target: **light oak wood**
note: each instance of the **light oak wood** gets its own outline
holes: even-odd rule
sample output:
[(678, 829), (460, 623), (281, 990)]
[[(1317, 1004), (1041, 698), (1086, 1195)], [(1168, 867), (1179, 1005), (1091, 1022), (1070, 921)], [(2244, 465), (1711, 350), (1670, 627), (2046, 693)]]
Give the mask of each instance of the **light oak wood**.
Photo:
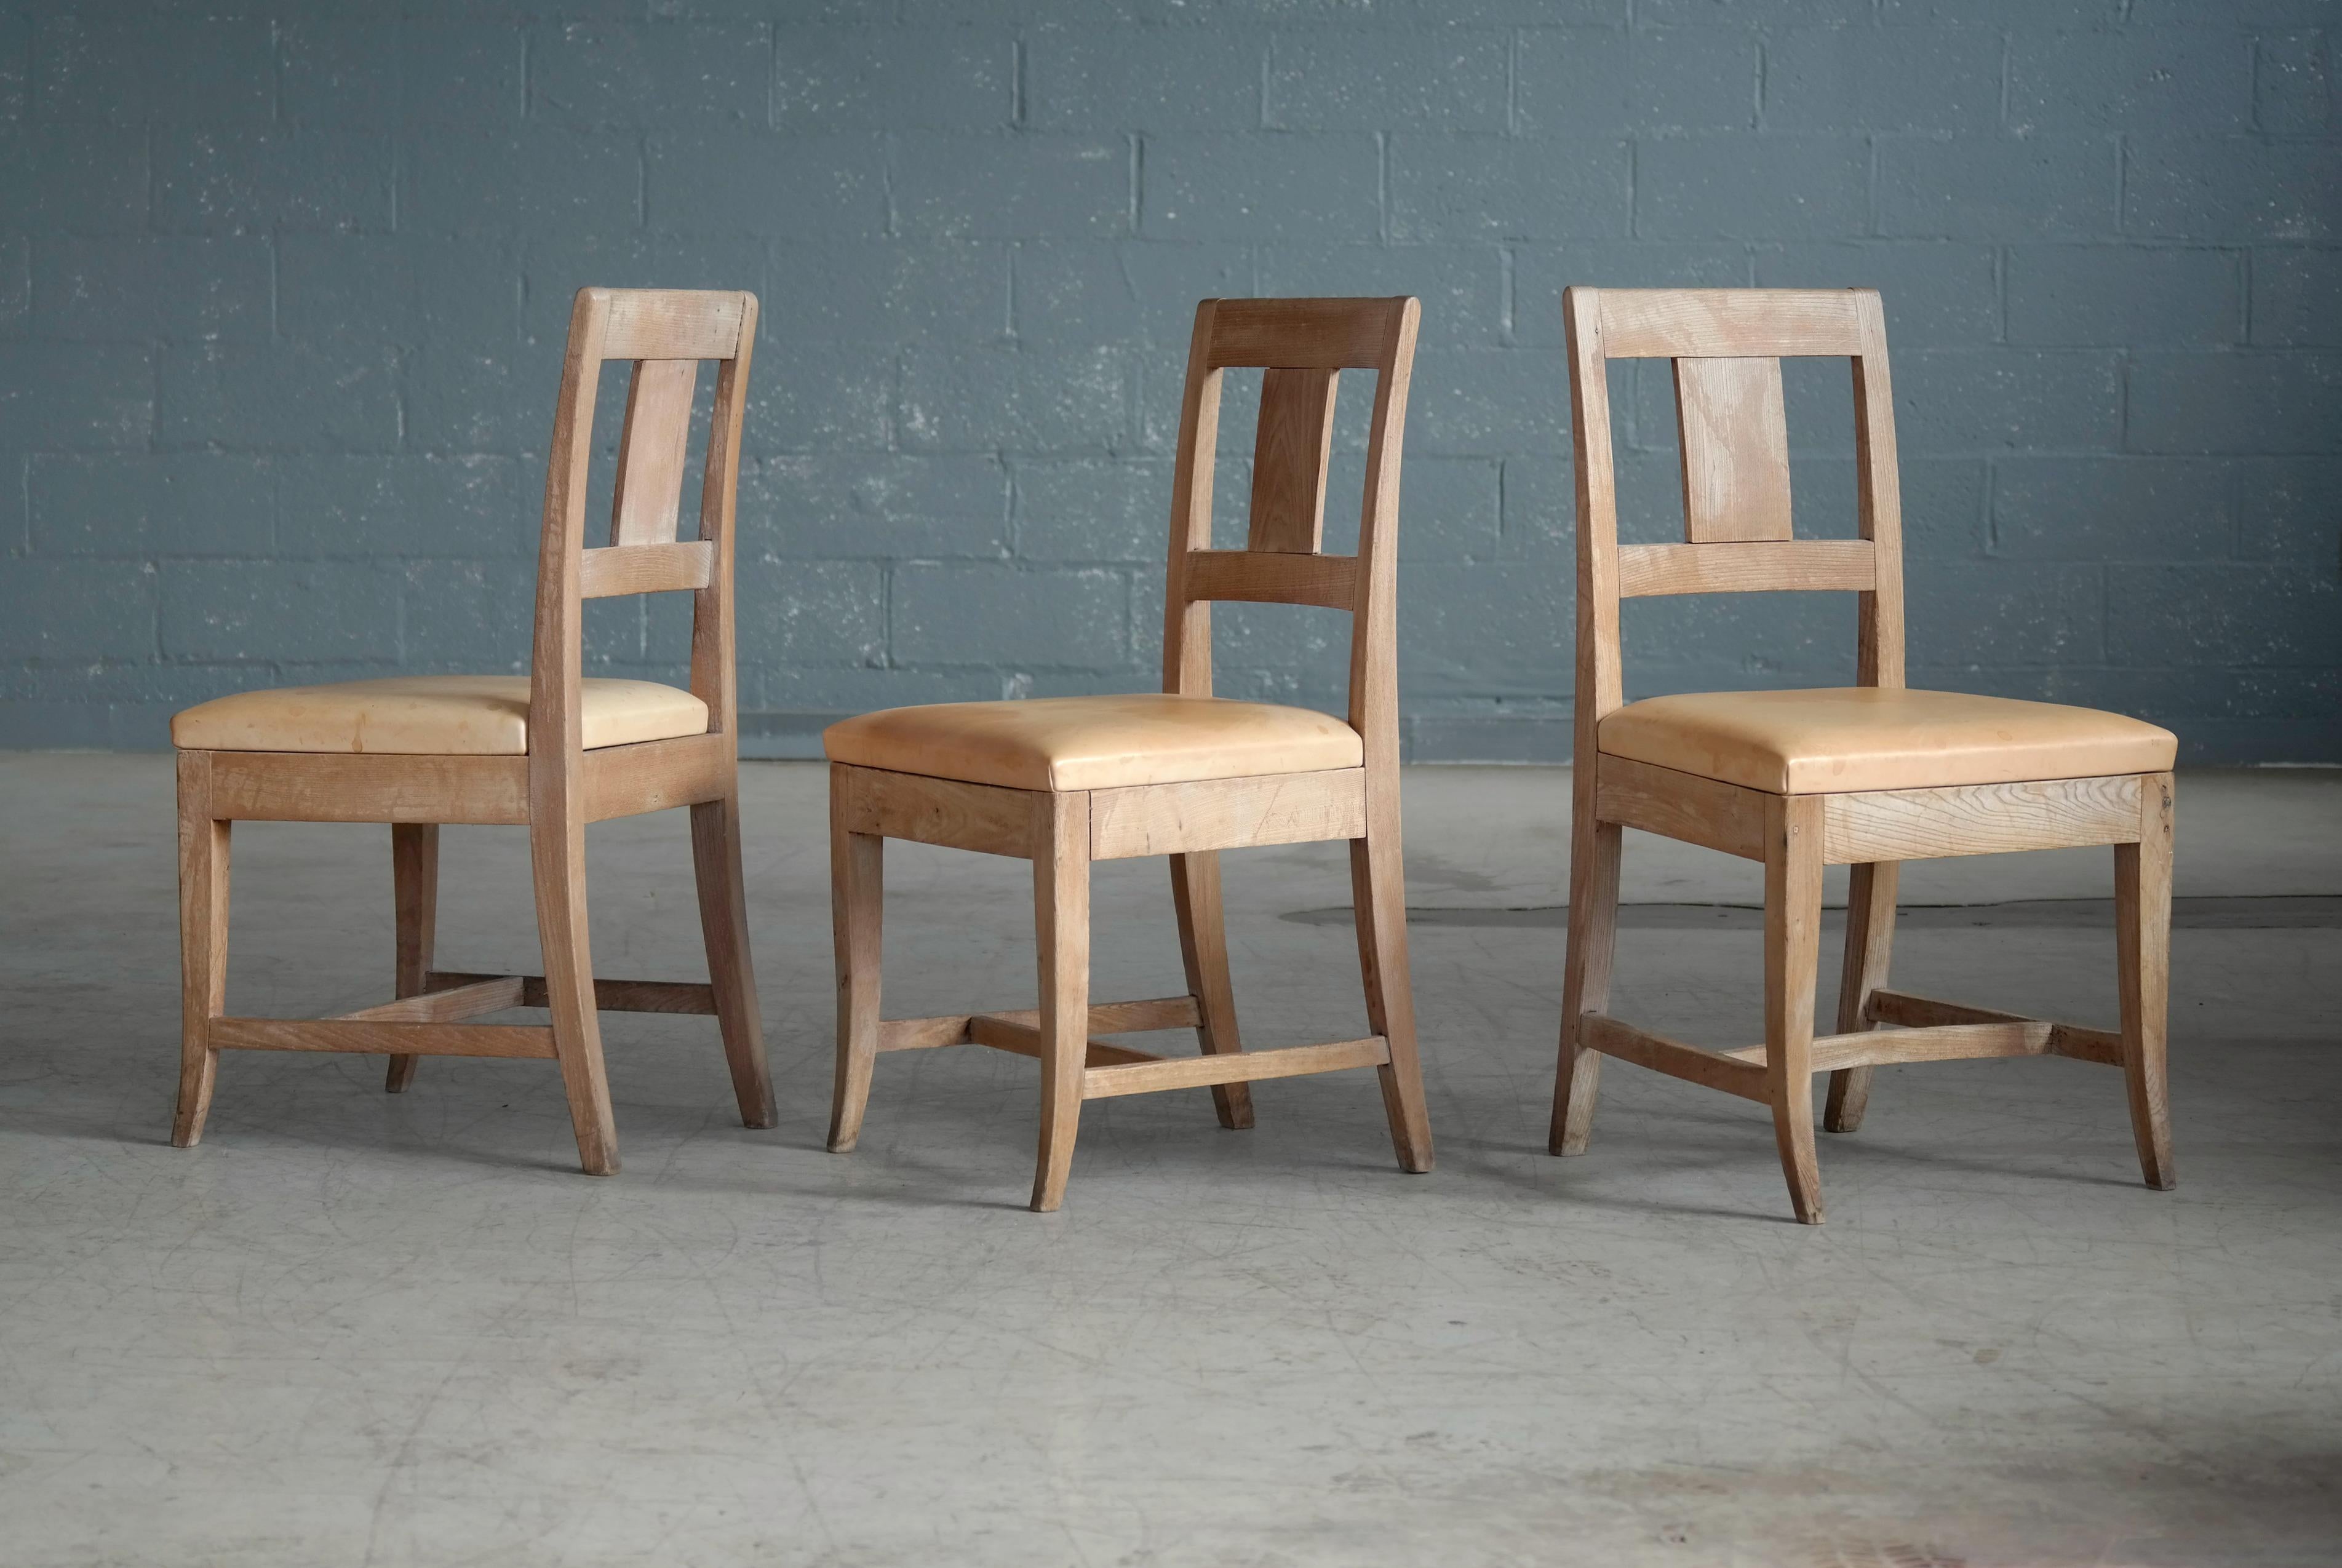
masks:
[(1387, 1042), (1377, 1036), (1356, 1040), (1173, 1060), (1160, 1059), (1126, 1064), (1092, 1064), (1084, 1074), (1083, 1097), (1093, 1099), (1170, 1089), (1226, 1084), (1387, 1064)]
[(1759, 862), (1765, 857), (1765, 814), (1768, 797), (1761, 792), (1622, 757), (1600, 756), (1598, 764), (1585, 770), (1594, 797), (1590, 811), (1596, 820), (1646, 831)]
[(1087, 1040), (1090, 918), (1089, 801), (1086, 794), (1074, 793), (1047, 797), (1047, 852), (1034, 855), (1033, 876), (1040, 1005), (1035, 1041), (1041, 1064), (1041, 1110), (1035, 1179), (1030, 1206), (1036, 1213), (1054, 1212), (1062, 1205), (1078, 1127), (1088, 1053)]
[[(1409, 985), (1398, 813), (1395, 576), (1403, 431), (1419, 305), (1401, 300), (1203, 301), (1196, 313), (1182, 401), (1166, 577), (1164, 692), (1211, 696), (1211, 604), (1228, 600), (1332, 607), (1353, 614), (1347, 723), (1359, 735), (1360, 766), (1094, 789), (1007, 789), (948, 777), (953, 759), (936, 757), (933, 775), (832, 766), (833, 881), (839, 985), (837, 1075), (831, 1147), (853, 1147), (879, 1054), (975, 1044), (1039, 1057), (1044, 1088), (1032, 1207), (1046, 1212), (1064, 1201), (1084, 1096), (1210, 1086), (1223, 1128), (1252, 1126), (1251, 1079), (1376, 1065), (1397, 1162), (1408, 1172), (1429, 1170), (1433, 1159)], [(1327, 839), (1349, 841), (1363, 982), (1372, 1037), (1267, 1054), (1243, 1049), (1230, 985), (1217, 851)], [(878, 844), (888, 836), (1032, 859), (1041, 1005), (1034, 1010), (889, 1020), (879, 1017)], [(1089, 879), (1096, 860), (1167, 854), (1188, 994), (1140, 1004), (1088, 1004)], [(1223, 371), (1233, 366), (1265, 371), (1246, 550), (1212, 548), (1212, 498)], [(1376, 372), (1356, 555), (1322, 554), (1324, 490), (1339, 369)], [(1097, 1033), (1195, 1027), (1201, 1054), (1171, 1060), (1090, 1039)]]
[[(1038, 1008), (881, 1021), (878, 1025), (876, 1051), (880, 1053), (991, 1043), (976, 1039), (976, 1022), (1037, 1030), (1039, 1015)], [(1089, 1034), (1119, 1034), (1200, 1027), (1204, 1018), (1196, 996), (1184, 996), (1091, 1004), (1086, 1028)]]
[(552, 1059), (557, 1056), (555, 1030), (544, 1026), (457, 1024), (342, 1019), (295, 1020), (221, 1016), (210, 1024), (210, 1041), (215, 1049), (248, 1049), (365, 1054), (425, 1054)]
[(1046, 797), (1032, 792), (868, 768), (832, 765), (833, 792), (844, 785), (846, 830), (851, 833), (886, 836), (1000, 855), (1030, 858), (1044, 824), (1040, 817)]
[[(1201, 850), (1170, 854), (1169, 866), (1184, 971), (1190, 994), (1186, 999), (1204, 1055), (1239, 1054), (1243, 1048), (1236, 1014), (1226, 944), (1217, 851)], [(1222, 1127), (1230, 1130), (1249, 1130), (1255, 1120), (1249, 1090), (1242, 1082), (1212, 1085), (1216, 1114)], [(1100, 799), (1093, 794), (1093, 845), (1099, 838)], [(1098, 1030), (1095, 1006), (1091, 1028)]]
[(2137, 775), (2115, 776), (1827, 795), (1824, 853), (1828, 864), (1988, 854), (2135, 842), (2139, 833), (2141, 778)]
[(1859, 295), (1868, 291), (1760, 289), (1583, 290), (1598, 297), (1600, 328), (1609, 358), (1658, 357), (1663, 358), (1843, 356), (1867, 352)]
[[(1050, 1037), (1045, 1035), (1037, 1024), (1025, 1024), (993, 1015), (974, 1015), (969, 1022), (969, 1043), (1036, 1059), (1045, 1059), (1048, 1054)], [(1085, 1046), (1085, 1067), (1161, 1062), (1165, 1059), (1156, 1054), (1090, 1038)]]
[(1814, 591), (1872, 591), (1877, 581), (1876, 545), (1869, 540), (1857, 539), (1621, 545), (1616, 549), (1618, 593), (1621, 597), (1755, 592)]
[(1359, 768), (1093, 790), (1091, 858), (1104, 860), (1363, 837), (1366, 831), (1366, 769)]
[(680, 542), (638, 543), (583, 550), (580, 564), (580, 597), (587, 599), (662, 592), (706, 590), (715, 575), (715, 547), (705, 539)]
[[(1847, 925), (1837, 1028), (1841, 1034), (1855, 1034), (1869, 1027), (1871, 998), (1887, 982), (1891, 957), (1899, 865), (1893, 862), (1855, 864), (1850, 872)], [(1871, 1078), (1867, 1066), (1856, 1065), (1832, 1071), (1825, 1110), (1824, 1125), (1832, 1132), (1851, 1133), (1857, 1130), (1867, 1108)]]
[(1695, 544), (1789, 540), (1791, 536), (1791, 487), (1782, 374), (1778, 358), (1677, 358), (1673, 361), (1686, 538)]
[(2021, 1014), (1881, 989), (1871, 993), (1864, 1010), (1864, 1022), (1891, 1024), (1912, 1031), (1976, 1024), (2014, 1024), (2047, 1029), (2043, 1054), (2118, 1066), (2124, 1064), (2120, 1033), (2060, 1022), (2032, 1019)]
[(610, 543), (612, 546), (653, 546), (676, 540), (683, 480), (687, 464), (692, 408), (699, 365), (696, 358), (637, 361), (632, 372), (616, 473)]
[(1770, 1099), (1761, 1049), (1754, 1060), (1731, 1054), (1709, 1051), (1648, 1032), (1606, 1014), (1588, 1013), (1578, 1017), (1581, 1048), (1630, 1062), (1763, 1104)]
[[(1625, 596), (1701, 593), (1839, 591), (1857, 594), (1857, 683), (1897, 690), (1906, 677), (1899, 478), (1883, 311), (1875, 291), (1684, 290), (1565, 292), (1576, 492), (1576, 660), (1570, 924), (1550, 1144), (1556, 1155), (1586, 1151), (1603, 1054), (1767, 1103), (1797, 1216), (1817, 1223), (1824, 1214), (1813, 1141), (1812, 1074), (1829, 1074), (1826, 1125), (1845, 1134), (1860, 1126), (1877, 1064), (2044, 1054), (2124, 1066), (2143, 1173), (2150, 1185), (2169, 1185), (2166, 1029), (2170, 826), (2168, 774), (2126, 774), (1811, 794), (1777, 794), (1601, 753), (1602, 721), (1624, 705), (1618, 604)], [(1887, 989), (1899, 861), (2090, 844), (2115, 845), (2123, 1025), (2118, 1033), (1920, 998)], [(1627, 825), (1762, 862), (1766, 868), (1766, 1044), (1712, 1053), (1638, 1030), (1605, 1014), (1615, 948), (1621, 829)], [(1828, 541), (1793, 538), (1779, 357), (1843, 355), (1851, 361), (1857, 448), (1857, 539)], [(1687, 540), (1673, 544), (1618, 544), (1608, 362), (1639, 356), (1674, 361)], [(1816, 1038), (1813, 1014), (1821, 870), (1832, 863), (1853, 865), (1837, 1034)]]
[[(776, 1121), (746, 938), (736, 785), (736, 686), (731, 588), (739, 434), (757, 309), (753, 295), (583, 289), (575, 300), (548, 463), (540, 543), (525, 756), (181, 752), (179, 761), (182, 860), (183, 1067), (174, 1142), (189, 1145), (200, 1138), (221, 1048), (383, 1052), (391, 1056), (386, 1088), (405, 1090), (422, 1054), (545, 1057), (559, 1064), (584, 1169), (614, 1174), (619, 1165), (597, 1017), (602, 1010), (712, 1014), (718, 1019), (743, 1122), (762, 1128)], [(267, 1020), (224, 1016), (228, 824), (239, 820), (392, 823), (397, 940), (395, 1001), (335, 1020)], [(695, 871), (711, 978), (707, 984), (603, 980), (593, 974), (586, 919), (585, 826), (595, 820), (690, 806)], [(582, 736), (582, 602), (590, 596), (665, 591), (694, 594), (691, 688), (710, 714), (706, 733), (586, 752)], [(545, 970), (542, 977), (470, 974), (434, 969), (439, 824), (526, 825)], [(600, 367), (613, 358), (634, 364), (613, 501), (610, 547), (587, 548), (586, 493)], [(696, 539), (676, 540), (697, 359), (718, 359)], [(461, 1021), (513, 1005), (547, 1007), (549, 1027), (480, 1025)]]

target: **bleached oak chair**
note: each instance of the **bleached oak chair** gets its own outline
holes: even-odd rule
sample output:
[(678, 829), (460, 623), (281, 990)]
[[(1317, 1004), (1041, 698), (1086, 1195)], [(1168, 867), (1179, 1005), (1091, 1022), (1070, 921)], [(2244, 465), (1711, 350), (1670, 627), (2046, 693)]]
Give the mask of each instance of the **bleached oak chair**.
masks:
[[(2175, 736), (2119, 714), (2040, 703), (1906, 689), (1897, 460), (1881, 303), (1876, 291), (1621, 291), (1575, 287), (1565, 292), (1577, 490), (1576, 686), (1570, 924), (1551, 1151), (1577, 1155), (1586, 1147), (1601, 1055), (1612, 1055), (1769, 1105), (1795, 1212), (1805, 1223), (1824, 1218), (1814, 1150), (1811, 1074), (1830, 1074), (1827, 1125), (1846, 1133), (1859, 1125), (1876, 1064), (2051, 1054), (2122, 1067), (2146, 1183), (2174, 1185), (2166, 1104), (2166, 1014)], [(1887, 990), (1898, 862), (1907, 859), (2097, 844), (2114, 845), (2121, 1025), (2118, 1033), (2052, 1023)], [(1764, 1045), (1718, 1053), (1666, 1039), (1607, 1015), (1624, 827), (1635, 827), (1764, 863)], [(1625, 596), (1786, 590), (1858, 594), (1857, 687), (1622, 699), (1618, 604)], [(1847, 356), (1852, 360), (1860, 536), (1855, 540), (1793, 540), (1780, 355)], [(1618, 545), (1606, 365), (1629, 357), (1673, 360), (1687, 543)], [(1824, 865), (1853, 866), (1837, 1033), (1816, 1039), (1812, 1024)]]
[[(732, 534), (741, 422), (758, 305), (748, 293), (584, 289), (575, 297), (552, 441), (543, 517), (531, 675), (406, 677), (245, 693), (176, 714), (183, 981), (183, 1059), (173, 1143), (185, 1148), (200, 1138), (223, 1049), (388, 1053), (388, 1091), (405, 1090), (422, 1054), (554, 1059), (561, 1069), (584, 1170), (611, 1175), (619, 1166), (596, 1009), (716, 1014), (744, 1123), (769, 1128), (775, 1120), (745, 920), (737, 791)], [(395, 1001), (327, 1020), (275, 1020), (225, 1014), (230, 828), (239, 819), (391, 824), (397, 937)], [(711, 978), (708, 984), (596, 980), (589, 957), (584, 843), (587, 823), (688, 804), (700, 910)], [(439, 824), (526, 824), (545, 968), (543, 977), (443, 972), (433, 967)], [(673, 591), (695, 594), (689, 692), (645, 681), (581, 678), (581, 601), (596, 597)], [(609, 547), (585, 548), (587, 485), (598, 379), (607, 360), (634, 361), (618, 462)], [(696, 539), (676, 539), (699, 360), (718, 361)], [(461, 1021), (519, 1005), (550, 1008), (550, 1026), (483, 1025)]]
[[(1206, 299), (1196, 311), (1180, 421), (1167, 583), (1163, 694), (916, 706), (862, 715), (828, 729), (839, 1049), (829, 1147), (855, 1147), (878, 1054), (971, 1043), (1040, 1058), (1042, 1104), (1033, 1209), (1061, 1205), (1084, 1100), (1208, 1084), (1223, 1127), (1250, 1127), (1249, 1080), (1375, 1065), (1400, 1166), (1419, 1174), (1432, 1165), (1409, 986), (1399, 831), (1394, 602), (1402, 434), (1419, 307), (1413, 298), (1325, 300)], [(1226, 848), (1348, 839), (1369, 1037), (1248, 1054), (1241, 1049), (1228, 975), (1217, 853)], [(882, 1021), (879, 1009), (883, 840), (889, 836), (1033, 860), (1040, 1000), (1038, 1010)], [(1353, 614), (1347, 723), (1311, 711), (1212, 697), (1209, 605), (1215, 599), (1326, 606)], [(1093, 1004), (1089, 999), (1089, 884), (1092, 861), (1168, 854), (1188, 993), (1163, 999)], [(1345, 367), (1377, 371), (1357, 554), (1322, 554), (1322, 522), (1336, 381)], [(1246, 550), (1211, 548), (1212, 489), (1223, 368), (1264, 368)], [(1196, 1028), (1203, 1055), (1171, 1059), (1088, 1040), (1090, 1033)]]

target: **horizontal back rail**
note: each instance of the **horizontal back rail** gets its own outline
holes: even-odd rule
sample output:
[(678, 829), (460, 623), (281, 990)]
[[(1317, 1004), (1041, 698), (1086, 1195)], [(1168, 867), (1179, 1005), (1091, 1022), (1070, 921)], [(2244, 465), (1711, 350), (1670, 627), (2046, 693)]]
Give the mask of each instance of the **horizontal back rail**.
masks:
[(1356, 557), (1256, 551), (1188, 551), (1181, 589), (1188, 602), (1226, 601), (1297, 604), (1351, 611), (1356, 607)]
[(1623, 597), (1746, 592), (1829, 591), (1871, 592), (1877, 587), (1877, 553), (1871, 540), (1856, 539), (1621, 545), (1617, 553), (1618, 594)]
[(599, 354), (604, 360), (728, 360), (736, 357), (741, 343), (746, 295), (732, 291), (588, 290), (607, 299), (607, 312)]
[(1388, 348), (1394, 312), (1402, 306), (1398, 299), (1282, 299), (1224, 298), (1216, 302), (1206, 355), (1206, 369), (1238, 367), (1310, 369), (1378, 368)]
[(1602, 354), (1608, 358), (1706, 358), (1860, 355), (1866, 349), (1858, 293), (1849, 290), (1771, 290), (1764, 289), (1618, 290), (1599, 290)]
[(631, 544), (584, 549), (580, 554), (580, 596), (587, 599), (645, 593), (701, 590), (710, 585), (715, 569), (716, 546), (710, 540), (692, 540), (658, 544)]

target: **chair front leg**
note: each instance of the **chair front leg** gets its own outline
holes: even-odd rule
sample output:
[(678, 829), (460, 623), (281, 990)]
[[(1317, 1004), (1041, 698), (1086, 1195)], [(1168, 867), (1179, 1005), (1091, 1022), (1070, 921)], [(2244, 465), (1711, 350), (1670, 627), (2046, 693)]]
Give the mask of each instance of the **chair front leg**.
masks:
[(1766, 1065), (1779, 1154), (1798, 1222), (1817, 1225), (1825, 1219), (1815, 1153), (1810, 1063), (1823, 877), (1823, 799), (1818, 796), (1777, 796), (1767, 799), (1764, 976)]
[[(1205, 1054), (1240, 1054), (1242, 1046), (1236, 1023), (1228, 964), (1218, 853), (1196, 852), (1168, 856), (1184, 969), (1190, 994), (1196, 998), (1201, 1020), (1197, 1029), (1200, 1048)], [(1229, 1130), (1249, 1129), (1256, 1124), (1248, 1084), (1234, 1083), (1211, 1087), (1219, 1124)]]
[(2173, 777), (2164, 773), (2142, 779), (2142, 838), (2137, 843), (2115, 846), (2117, 923), (2123, 1064), (2136, 1143), (2145, 1183), (2163, 1191), (2176, 1186), (2167, 1108), (2167, 1026), (2174, 814)]
[[(1887, 984), (1896, 918), (1899, 862), (1855, 864), (1850, 869), (1845, 954), (1836, 1030), (1841, 1034), (1859, 1033), (1872, 1027), (1863, 1016), (1869, 994)], [(1867, 1065), (1836, 1070), (1830, 1073), (1824, 1126), (1835, 1133), (1855, 1133), (1865, 1115), (1874, 1070)]]
[(1596, 822), (1591, 817), (1591, 790), (1577, 804), (1573, 843), (1564, 994), (1556, 1090), (1549, 1134), (1549, 1152), (1571, 1157), (1586, 1152), (1598, 1091), (1600, 1055), (1582, 1044), (1583, 1017), (1606, 1008), (1616, 946), (1623, 834), (1620, 824)]
[(770, 1080), (747, 933), (738, 798), (736, 792), (718, 800), (696, 803), (690, 808), (695, 877), (712, 991), (730, 1074), (743, 1124), (749, 1128), (769, 1128), (776, 1124), (776, 1109)]
[(846, 796), (852, 784), (844, 768), (833, 766), (831, 781), (831, 856), (836, 977), (836, 1056), (828, 1148), (835, 1153), (849, 1153), (856, 1144), (870, 1090), (877, 1046), (881, 1001), (884, 838), (848, 831), (845, 824)]
[(1090, 802), (1086, 792), (1048, 796), (1046, 830), (1034, 849), (1034, 880), (1039, 992), (1042, 1101), (1036, 1175), (1030, 1207), (1036, 1212), (1053, 1212), (1062, 1205), (1078, 1128), (1087, 1052), (1090, 949)]
[(171, 1143), (181, 1148), (195, 1145), (202, 1135), (215, 1083), (218, 1054), (209, 1044), (209, 1022), (224, 1014), (229, 912), (230, 823), (211, 818), (209, 753), (180, 752), (177, 760), (179, 878), (182, 964), (182, 1063)]
[(588, 934), (584, 822), (576, 791), (543, 789), (533, 777), (529, 833), (535, 901), (555, 1044), (572, 1117), (582, 1168), (590, 1175), (614, 1175), (620, 1168), (600, 1035)]
[(1376, 813), (1370, 803), (1368, 837), (1349, 841), (1355, 916), (1370, 1030), (1387, 1041), (1388, 1060), (1377, 1072), (1397, 1164), (1407, 1174), (1426, 1174), (1434, 1168), (1434, 1152), (1420, 1069), (1406, 924), (1405, 884), (1395, 799), (1386, 815)]
[[(391, 824), (395, 931), (395, 996), (402, 999), (423, 994), (434, 963), (439, 861), (439, 827), (435, 824)], [(385, 1092), (401, 1094), (409, 1086), (421, 1057), (413, 1054), (393, 1054), (389, 1058)]]

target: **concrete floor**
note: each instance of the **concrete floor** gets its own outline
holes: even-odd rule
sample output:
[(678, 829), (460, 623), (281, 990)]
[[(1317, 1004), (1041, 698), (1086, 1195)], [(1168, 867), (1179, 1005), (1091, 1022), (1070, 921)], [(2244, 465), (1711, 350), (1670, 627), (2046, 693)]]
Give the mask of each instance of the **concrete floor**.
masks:
[[(1036, 1104), (1033, 1064), (973, 1048), (884, 1059), (860, 1153), (824, 1154), (831, 1011), (821, 773), (796, 764), (749, 767), (750, 905), (783, 1125), (739, 1128), (710, 1023), (616, 1015), (607, 1029), (625, 1175), (578, 1176), (557, 1077), (545, 1064), (428, 1061), (408, 1095), (384, 1096), (379, 1059), (230, 1055), (203, 1147), (165, 1146), (177, 1044), (170, 777), (165, 757), (19, 754), (0, 772), (0, 1561), (9, 1564), (761, 1563), (1014, 1565), (1685, 1564), (2328, 1564), (2342, 1560), (2342, 1051), (2332, 1013), (2342, 961), (2342, 774), (2275, 772), (2183, 778), (2173, 1005), (2177, 1192), (2139, 1186), (2118, 1075), (2061, 1059), (1884, 1069), (1867, 1126), (1822, 1147), (1829, 1225), (1794, 1225), (1759, 1108), (1613, 1064), (1589, 1158), (1543, 1154), (1559, 973), (1566, 775), (1541, 770), (1415, 769), (1406, 780), (1415, 965), (1440, 1168), (1419, 1179), (1395, 1170), (1370, 1074), (1260, 1084), (1256, 1131), (1220, 1132), (1201, 1091), (1091, 1106), (1064, 1213), (1025, 1213)], [(2098, 903), (2108, 857), (2099, 851), (1910, 867), (1906, 904), (2024, 903), (1914, 916), (1897, 969), (1909, 989), (2110, 1023), (2113, 945)], [(257, 825), (238, 830), (233, 1008), (313, 1015), (388, 994), (387, 834), (381, 829)], [(1754, 1039), (1760, 958), (1751, 916), (1700, 906), (1756, 896), (1752, 867), (1636, 836), (1616, 1005), (1648, 1025), (1714, 1044)], [(1343, 853), (1330, 844), (1230, 857), (1232, 937), (1247, 1040), (1264, 1045), (1362, 1032)], [(890, 850), (890, 1013), (1029, 1003), (1029, 901), (1021, 864), (898, 845)], [(596, 951), (606, 974), (702, 974), (678, 814), (596, 829)], [(521, 834), (449, 829), (441, 956), (455, 968), (536, 967)], [(1129, 862), (1098, 873), (1097, 995), (1156, 995), (1179, 984), (1162, 870)]]

